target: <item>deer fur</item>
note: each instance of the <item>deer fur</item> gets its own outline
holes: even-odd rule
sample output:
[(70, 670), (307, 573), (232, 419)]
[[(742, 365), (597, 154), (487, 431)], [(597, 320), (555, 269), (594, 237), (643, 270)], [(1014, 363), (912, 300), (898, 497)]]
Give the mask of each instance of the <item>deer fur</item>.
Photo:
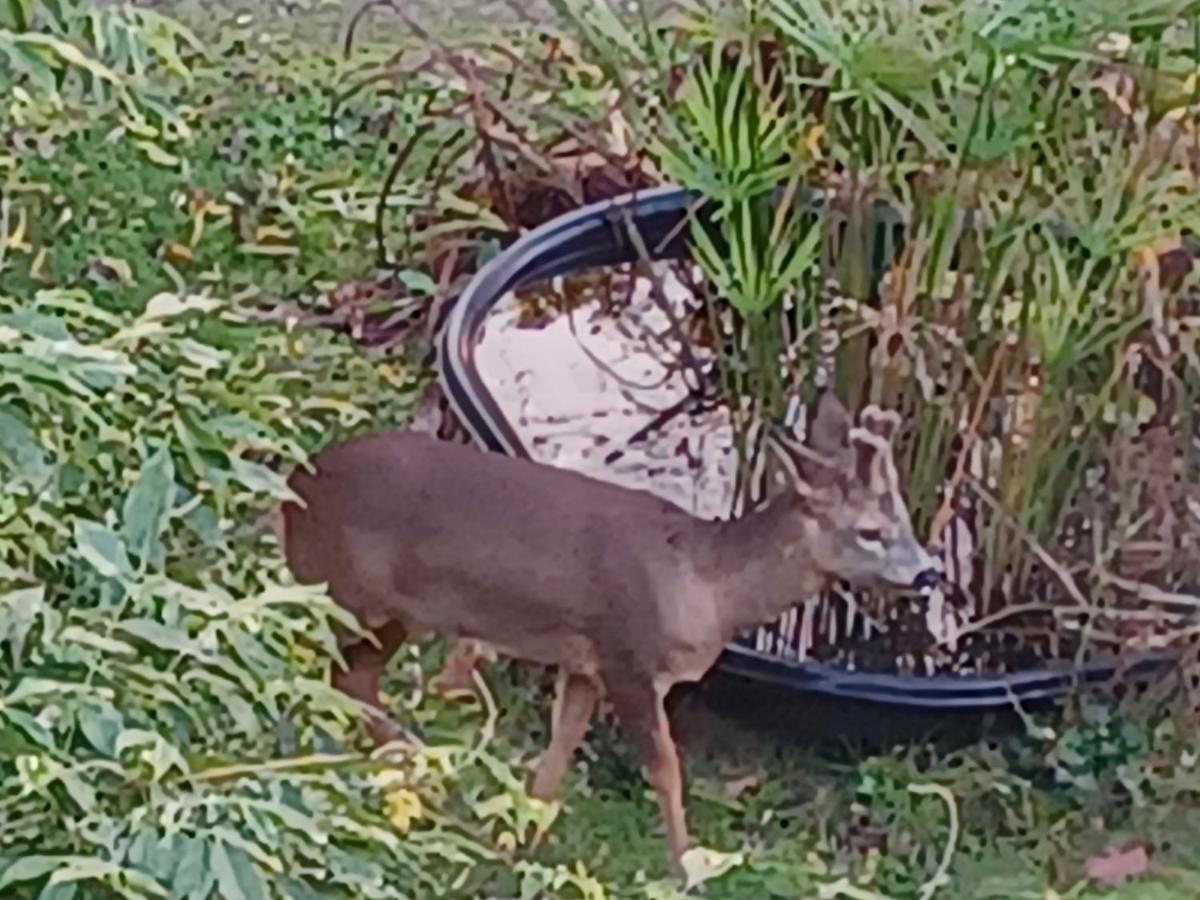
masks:
[(737, 633), (770, 621), (837, 579), (913, 587), (937, 578), (938, 564), (915, 539), (900, 491), (890, 443), (899, 421), (895, 414), (868, 407), (856, 428), (835, 397), (823, 394), (807, 446), (788, 447), (797, 488), (738, 520), (706, 522), (651, 494), (591, 479), (578, 473), (437, 440), (421, 433), (395, 432), (356, 437), (317, 454), (313, 471), (296, 470), (288, 482), (304, 504), (283, 503), (283, 537), (288, 566), (302, 583), (327, 583), (332, 597), (378, 637), (380, 647), (363, 641), (347, 648), (348, 670), (335, 672), (334, 685), (372, 709), (371, 732), (381, 742), (396, 732), (379, 705), (378, 682), (387, 661), (403, 642), (433, 633), (485, 643), (505, 655), (559, 668), (550, 743), (536, 771), (531, 793), (546, 800), (555, 796), (601, 697), (607, 696), (625, 732), (640, 751), (665, 821), (670, 858), (677, 873), (688, 843), (679, 760), (663, 703), (672, 685), (701, 678)]

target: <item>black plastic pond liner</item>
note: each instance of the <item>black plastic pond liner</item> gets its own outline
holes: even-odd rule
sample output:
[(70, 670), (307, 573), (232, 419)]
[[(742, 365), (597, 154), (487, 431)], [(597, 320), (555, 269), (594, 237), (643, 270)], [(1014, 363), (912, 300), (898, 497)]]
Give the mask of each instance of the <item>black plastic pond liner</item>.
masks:
[[(593, 204), (554, 219), (523, 236), (481, 269), (447, 315), (437, 360), (443, 389), (454, 409), (480, 446), (515, 457), (529, 458), (529, 453), (493, 398), (475, 363), (475, 352), (487, 315), (505, 295), (517, 288), (586, 269), (638, 262), (638, 247), (629, 235), (632, 222), (652, 260), (680, 259), (687, 255), (686, 215), (699, 201), (698, 195), (676, 187), (663, 187)], [(1137, 654), (1123, 658), (1095, 658), (1079, 666), (1063, 661), (1001, 675), (919, 675), (858, 672), (814, 661), (792, 662), (737, 642), (728, 646), (717, 667), (730, 674), (822, 695), (910, 708), (970, 710), (993, 708), (1060, 697), (1073, 690), (1117, 681), (1131, 685), (1163, 675), (1174, 663), (1174, 656), (1167, 652)], [(877, 282), (899, 245), (900, 215), (885, 206), (875, 207), (870, 252)], [(807, 202), (818, 204), (821, 197), (812, 194)]]

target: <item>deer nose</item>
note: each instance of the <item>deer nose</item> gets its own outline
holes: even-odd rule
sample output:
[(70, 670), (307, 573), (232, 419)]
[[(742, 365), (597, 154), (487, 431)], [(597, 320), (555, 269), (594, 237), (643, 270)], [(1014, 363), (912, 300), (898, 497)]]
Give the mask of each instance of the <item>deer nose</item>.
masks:
[(941, 577), (940, 572), (934, 568), (930, 568), (924, 570), (917, 575), (913, 582), (913, 587), (921, 593), (926, 593), (932, 591), (939, 585)]

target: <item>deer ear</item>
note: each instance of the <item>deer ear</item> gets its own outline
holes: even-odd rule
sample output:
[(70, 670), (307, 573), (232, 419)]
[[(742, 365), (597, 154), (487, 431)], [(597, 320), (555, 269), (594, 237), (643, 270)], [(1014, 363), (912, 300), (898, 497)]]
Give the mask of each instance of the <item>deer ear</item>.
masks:
[(901, 421), (900, 416), (893, 410), (883, 410), (872, 404), (863, 410), (861, 414), (861, 423), (863, 428), (887, 442), (891, 443), (899, 427)]
[(853, 457), (853, 472), (858, 481), (874, 492), (881, 493), (887, 490), (887, 481), (885, 469), (886, 455), (889, 450), (889, 446), (883, 437), (865, 428), (855, 428), (850, 433), (849, 439)]
[(810, 493), (812, 489), (824, 489), (840, 482), (843, 475), (838, 463), (824, 458), (794, 439), (790, 432), (781, 430), (769, 435), (768, 445), (777, 452), (796, 490), (802, 494)]
[(852, 422), (851, 417), (831, 389), (824, 389), (818, 399), (815, 413), (808, 426), (808, 444), (816, 452), (827, 457), (834, 458), (841, 456), (844, 452)]

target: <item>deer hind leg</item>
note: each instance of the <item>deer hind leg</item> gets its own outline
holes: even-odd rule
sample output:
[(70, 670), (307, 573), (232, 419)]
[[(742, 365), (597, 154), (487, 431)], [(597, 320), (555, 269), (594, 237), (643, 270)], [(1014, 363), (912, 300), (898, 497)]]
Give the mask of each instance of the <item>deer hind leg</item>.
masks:
[(333, 687), (365, 705), (368, 710), (367, 729), (373, 741), (381, 745), (397, 738), (402, 731), (391, 721), (382, 705), (379, 692), (381, 676), (388, 662), (405, 640), (406, 630), (402, 623), (394, 622), (373, 631), (381, 646), (377, 647), (364, 640), (347, 648), (344, 653), (348, 665), (346, 669), (335, 669), (332, 678)]
[(682, 859), (689, 842), (683, 799), (682, 771), (677, 749), (663, 704), (664, 694), (649, 681), (642, 684), (617, 686), (610, 680), (608, 685), (615, 712), (622, 727), (638, 749), (646, 766), (649, 779), (655, 791), (666, 831), (668, 849), (673, 872), (679, 877), (683, 874)]
[(551, 741), (541, 759), (534, 779), (531, 795), (546, 802), (557, 796), (563, 777), (570, 766), (575, 752), (584, 738), (599, 697), (599, 686), (592, 677), (560, 670), (552, 716)]

